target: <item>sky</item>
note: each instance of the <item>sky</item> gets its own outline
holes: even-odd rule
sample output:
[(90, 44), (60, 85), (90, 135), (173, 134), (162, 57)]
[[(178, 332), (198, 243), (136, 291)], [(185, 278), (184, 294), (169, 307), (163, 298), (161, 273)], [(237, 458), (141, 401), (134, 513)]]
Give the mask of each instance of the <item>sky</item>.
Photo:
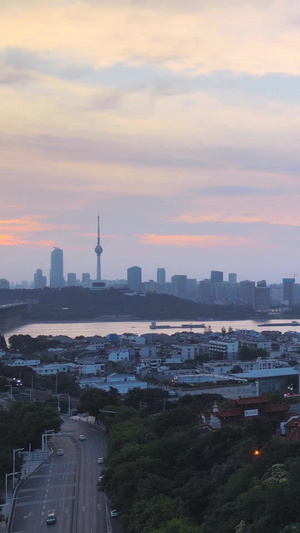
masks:
[(266, 280), (269, 284), (300, 274), (300, 55), (300, 3), (295, 0), (89, 0), (0, 0), (0, 277), (11, 281), (32, 280), (37, 267), (49, 278), (51, 249), (55, 246), (64, 249), (64, 272), (89, 273), (96, 278), (97, 214), (101, 219), (102, 275), (104, 279), (126, 278), (127, 267), (141, 266), (143, 281), (156, 278), (157, 267), (166, 267), (167, 281), (175, 274), (185, 274), (198, 280), (210, 277), (210, 271), (236, 272), (239, 280)]

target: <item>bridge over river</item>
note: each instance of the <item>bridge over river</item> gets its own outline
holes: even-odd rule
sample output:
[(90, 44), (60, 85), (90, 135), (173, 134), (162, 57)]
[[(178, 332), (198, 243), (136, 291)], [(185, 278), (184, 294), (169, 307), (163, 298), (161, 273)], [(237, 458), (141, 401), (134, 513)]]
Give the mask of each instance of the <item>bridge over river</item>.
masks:
[(32, 302), (19, 302), (0, 305), (0, 334), (4, 333), (8, 330), (20, 323), (23, 320), (27, 313), (31, 308)]

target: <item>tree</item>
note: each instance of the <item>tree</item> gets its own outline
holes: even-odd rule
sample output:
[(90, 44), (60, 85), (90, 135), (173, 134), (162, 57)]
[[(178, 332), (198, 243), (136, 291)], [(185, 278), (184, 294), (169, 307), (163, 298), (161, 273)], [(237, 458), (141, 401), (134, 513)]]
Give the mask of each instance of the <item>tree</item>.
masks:
[(242, 373), (243, 371), (243, 370), (239, 365), (235, 365), (232, 369), (230, 373)]

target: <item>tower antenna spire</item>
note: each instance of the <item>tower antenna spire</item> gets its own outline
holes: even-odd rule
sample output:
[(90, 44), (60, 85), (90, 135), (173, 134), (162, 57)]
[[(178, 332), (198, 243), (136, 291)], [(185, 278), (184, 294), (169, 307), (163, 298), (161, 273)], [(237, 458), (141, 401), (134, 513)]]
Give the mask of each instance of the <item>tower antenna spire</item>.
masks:
[(97, 245), (100, 245), (100, 217), (98, 212), (98, 228)]
[(97, 281), (99, 282), (101, 279), (101, 266), (100, 257), (103, 251), (103, 249), (100, 243), (100, 217), (98, 212), (97, 236), (97, 244), (95, 248), (95, 252), (97, 256)]

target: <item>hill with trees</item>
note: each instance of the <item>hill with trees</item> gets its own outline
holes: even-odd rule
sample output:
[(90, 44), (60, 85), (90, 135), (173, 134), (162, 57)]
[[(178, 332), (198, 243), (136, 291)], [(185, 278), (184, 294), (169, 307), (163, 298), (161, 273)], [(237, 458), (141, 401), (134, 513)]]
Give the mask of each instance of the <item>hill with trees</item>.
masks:
[(52, 320), (113, 319), (132, 319), (161, 320), (165, 319), (202, 320), (209, 318), (222, 319), (246, 319), (254, 316), (253, 310), (244, 306), (228, 306), (206, 305), (164, 294), (149, 293), (145, 295), (128, 295), (121, 291), (114, 289), (95, 291), (78, 287), (68, 287), (61, 289), (52, 289), (48, 288), (37, 290), (8, 290), (4, 289), (0, 291), (0, 304), (32, 301), (31, 310), (26, 313), (27, 320)]
[[(285, 533), (300, 532), (300, 509), (299, 505), (300, 487), (300, 443), (275, 436), (273, 427), (258, 420), (249, 421), (244, 427), (228, 427), (213, 431), (206, 430), (200, 423), (200, 415), (207, 404), (208, 398), (186, 396), (177, 403), (168, 402), (162, 409), (161, 398), (156, 398), (155, 393), (144, 402), (138, 401), (138, 390), (122, 401), (114, 392), (101, 394), (96, 398), (91, 391), (82, 398), (86, 408), (88, 400), (100, 402), (103, 410), (100, 415), (107, 425), (108, 435), (108, 456), (99, 490), (105, 490), (112, 502), (119, 512), (124, 533), (259, 533)], [(140, 391), (141, 399), (145, 399), (145, 392)]]

